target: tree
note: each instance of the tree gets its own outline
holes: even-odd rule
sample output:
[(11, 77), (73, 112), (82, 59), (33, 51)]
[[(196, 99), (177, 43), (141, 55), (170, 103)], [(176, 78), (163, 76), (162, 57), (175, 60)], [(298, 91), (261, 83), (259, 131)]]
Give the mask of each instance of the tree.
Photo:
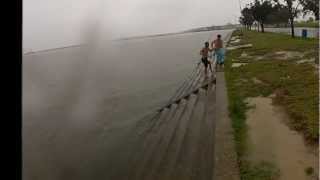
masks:
[(252, 14), (252, 10), (248, 7), (244, 8), (241, 12), (242, 16), (240, 18), (240, 23), (246, 27), (246, 28), (251, 30), (252, 24), (253, 26), (254, 18)]
[(307, 22), (313, 22), (315, 20), (311, 17), (310, 16)]
[(303, 8), (304, 13), (311, 12), (314, 14), (316, 20), (319, 20), (319, 0), (299, 0)]
[(280, 4), (275, 4), (277, 5), (273, 6), (273, 10), (267, 17), (267, 24), (276, 24), (278, 26), (279, 24), (283, 24), (287, 25), (289, 21), (290, 16), (288, 11), (286, 7)]
[(264, 32), (264, 25), (267, 21), (267, 19), (268, 15), (272, 13), (273, 9), (273, 7), (270, 1), (256, 0), (255, 0), (254, 4), (251, 4), (252, 12), (252, 14), (255, 20), (260, 24), (261, 28), (261, 32), (265, 33)]
[[(284, 6), (287, 10), (289, 14), (289, 19), (291, 30), (291, 35), (293, 39), (295, 37), (294, 28), (294, 18), (297, 17), (300, 11), (298, 8), (300, 4), (300, 1), (298, 0), (284, 0)], [(279, 6), (280, 4), (279, 0), (274, 0), (274, 2), (276, 2)], [(294, 3), (298, 4), (294, 7)]]

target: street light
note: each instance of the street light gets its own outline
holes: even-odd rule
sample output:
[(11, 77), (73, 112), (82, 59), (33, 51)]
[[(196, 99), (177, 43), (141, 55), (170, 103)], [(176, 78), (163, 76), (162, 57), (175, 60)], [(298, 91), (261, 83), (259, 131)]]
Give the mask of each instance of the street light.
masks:
[[(241, 4), (241, 0), (238, 0), (239, 4), (240, 12), (240, 17), (241, 15), (242, 9)], [(239, 26), (241, 27), (241, 25)], [(241, 30), (241, 28), (239, 29)]]
[(239, 1), (240, 13), (242, 11), (241, 2), (242, 1), (238, 0)]

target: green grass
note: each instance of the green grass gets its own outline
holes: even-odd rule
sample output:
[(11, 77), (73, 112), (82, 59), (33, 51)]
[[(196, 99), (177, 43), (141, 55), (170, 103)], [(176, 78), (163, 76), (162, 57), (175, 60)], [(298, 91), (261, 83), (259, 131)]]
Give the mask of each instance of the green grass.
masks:
[(246, 163), (246, 167), (243, 167), (242, 165), (242, 169), (241, 173), (242, 173), (241, 179), (246, 180), (274, 180), (278, 179), (280, 175), (280, 171), (278, 167), (277, 167), (273, 164), (269, 162), (261, 162), (258, 164), (253, 165), (249, 163)]
[(295, 27), (308, 27), (315, 28), (319, 28), (319, 22), (318, 21), (314, 21), (312, 22), (296, 22), (294, 23)]
[[(231, 59), (238, 59), (243, 51), (253, 56), (261, 55), (278, 51), (294, 51), (307, 52), (304, 58), (309, 58), (314, 57), (318, 59), (319, 55), (317, 50), (318, 46), (317, 40), (313, 39), (292, 38), (289, 36), (272, 33), (260, 33), (252, 31), (244, 31), (242, 38), (248, 43), (252, 43), (254, 47), (244, 50), (235, 50), (227, 52), (226, 69), (226, 75), (228, 83), (229, 92), (232, 93), (234, 87), (236, 93), (243, 98), (257, 96), (261, 95), (266, 96), (276, 92), (275, 102), (284, 106), (292, 119), (292, 124), (294, 128), (303, 132), (307, 139), (314, 140), (318, 140), (318, 120), (319, 116), (318, 109), (319, 95), (318, 80), (318, 76), (315, 72), (315, 68), (310, 64), (298, 64), (293, 60), (275, 60), (271, 57), (265, 60), (255, 61), (248, 59), (241, 60), (246, 62), (250, 62), (248, 65), (237, 68), (231, 68)], [(256, 85), (251, 79), (255, 77), (265, 83)], [(247, 82), (239, 84), (240, 79), (246, 79)]]
[(310, 50), (310, 48), (314, 50), (318, 50), (318, 40), (310, 38), (308, 39), (301, 38), (299, 37), (293, 38), (289, 35), (278, 34), (269, 32), (261, 33), (259, 33), (255, 31), (245, 31), (243, 37), (245, 40), (243, 41), (247, 43), (251, 43), (254, 45), (252, 49), (251, 48), (251, 52), (257, 55), (259, 55), (272, 52), (284, 50), (289, 50), (303, 52), (307, 50)]
[[(231, 68), (232, 59), (238, 60), (243, 51), (252, 56), (257, 56), (278, 51), (290, 51), (309, 52), (304, 56), (309, 57), (319, 57), (317, 49), (318, 44), (316, 39), (312, 39), (292, 38), (286, 35), (271, 33), (260, 33), (252, 31), (235, 31), (232, 36), (239, 35), (243, 39), (241, 43), (251, 43), (254, 47), (247, 49), (240, 49), (227, 52), (226, 59), (225, 74), (228, 92), (230, 118), (232, 119), (232, 123), (234, 130), (234, 136), (241, 174), (242, 179), (248, 180), (255, 179), (272, 179), (276, 177), (278, 171), (273, 167), (271, 162), (267, 165), (253, 165), (246, 160), (247, 146), (247, 139), (246, 112), (249, 108), (245, 101), (246, 97), (268, 96), (274, 93), (276, 95), (273, 102), (283, 106), (288, 113), (292, 120), (289, 125), (293, 128), (303, 133), (307, 140), (311, 142), (317, 142), (319, 136), (318, 121), (319, 115), (318, 111), (319, 105), (319, 89), (318, 76), (315, 72), (315, 68), (310, 64), (306, 63), (302, 64), (296, 64), (295, 59), (287, 60), (276, 60), (271, 57), (258, 61), (251, 59), (241, 59), (242, 62), (249, 62), (247, 65), (236, 68)], [(254, 77), (262, 81), (262, 83), (254, 83), (253, 78)]]

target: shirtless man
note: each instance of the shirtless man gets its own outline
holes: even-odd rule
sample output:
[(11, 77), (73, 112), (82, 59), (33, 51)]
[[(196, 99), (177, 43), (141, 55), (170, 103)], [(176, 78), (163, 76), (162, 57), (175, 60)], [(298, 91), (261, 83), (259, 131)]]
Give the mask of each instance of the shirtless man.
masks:
[(212, 72), (211, 62), (208, 60), (208, 56), (209, 52), (213, 51), (213, 49), (210, 49), (209, 46), (209, 42), (205, 42), (205, 47), (202, 48), (200, 52), (200, 56), (201, 54), (202, 56), (201, 60), (204, 65), (205, 69), (205, 76), (207, 76), (207, 70), (208, 64), (211, 72)]
[(223, 67), (224, 63), (224, 56), (223, 41), (221, 40), (221, 36), (222, 35), (218, 34), (216, 39), (213, 41), (212, 41), (211, 45), (212, 49), (214, 49), (216, 57), (216, 68), (217, 70), (217, 65), (219, 65), (219, 67)]

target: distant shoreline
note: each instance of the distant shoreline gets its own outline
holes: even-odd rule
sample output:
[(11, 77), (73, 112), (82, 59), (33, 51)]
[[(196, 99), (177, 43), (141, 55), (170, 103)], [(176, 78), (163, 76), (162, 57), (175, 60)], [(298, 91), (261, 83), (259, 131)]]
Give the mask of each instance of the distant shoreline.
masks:
[[(112, 40), (115, 41), (130, 40), (148, 38), (157, 37), (166, 36), (183, 34), (192, 33), (202, 32), (218, 30), (222, 30), (233, 29), (238, 28), (236, 27), (240, 25), (229, 25), (225, 26), (220, 26), (202, 27), (193, 29), (179, 32), (170, 33), (166, 33), (149, 35), (136, 36), (120, 38)], [(85, 44), (80, 44), (78, 45), (73, 45), (61, 47), (47, 49), (35, 51), (31, 51), (23, 53), (23, 56), (28, 55), (32, 55), (32, 54), (45, 52), (58, 50), (68, 48), (79, 47), (84, 45)]]
[(40, 53), (49, 51), (53, 51), (67, 48), (78, 47), (83, 46), (83, 44), (78, 44), (80, 45), (73, 45), (60, 47), (54, 48), (46, 49), (35, 51), (31, 51), (23, 53), (23, 55), (31, 55), (36, 53)]
[(225, 26), (221, 26), (205, 27), (193, 29), (180, 32), (171, 33), (167, 33), (157, 34), (149, 35), (135, 36), (122, 38), (116, 39), (116, 41), (123, 40), (128, 40), (137, 39), (148, 38), (157, 37), (173, 35), (183, 34), (190, 33), (204, 32), (209, 31), (219, 30), (223, 30), (234, 29), (238, 27), (238, 25), (231, 25), (227, 27)]

